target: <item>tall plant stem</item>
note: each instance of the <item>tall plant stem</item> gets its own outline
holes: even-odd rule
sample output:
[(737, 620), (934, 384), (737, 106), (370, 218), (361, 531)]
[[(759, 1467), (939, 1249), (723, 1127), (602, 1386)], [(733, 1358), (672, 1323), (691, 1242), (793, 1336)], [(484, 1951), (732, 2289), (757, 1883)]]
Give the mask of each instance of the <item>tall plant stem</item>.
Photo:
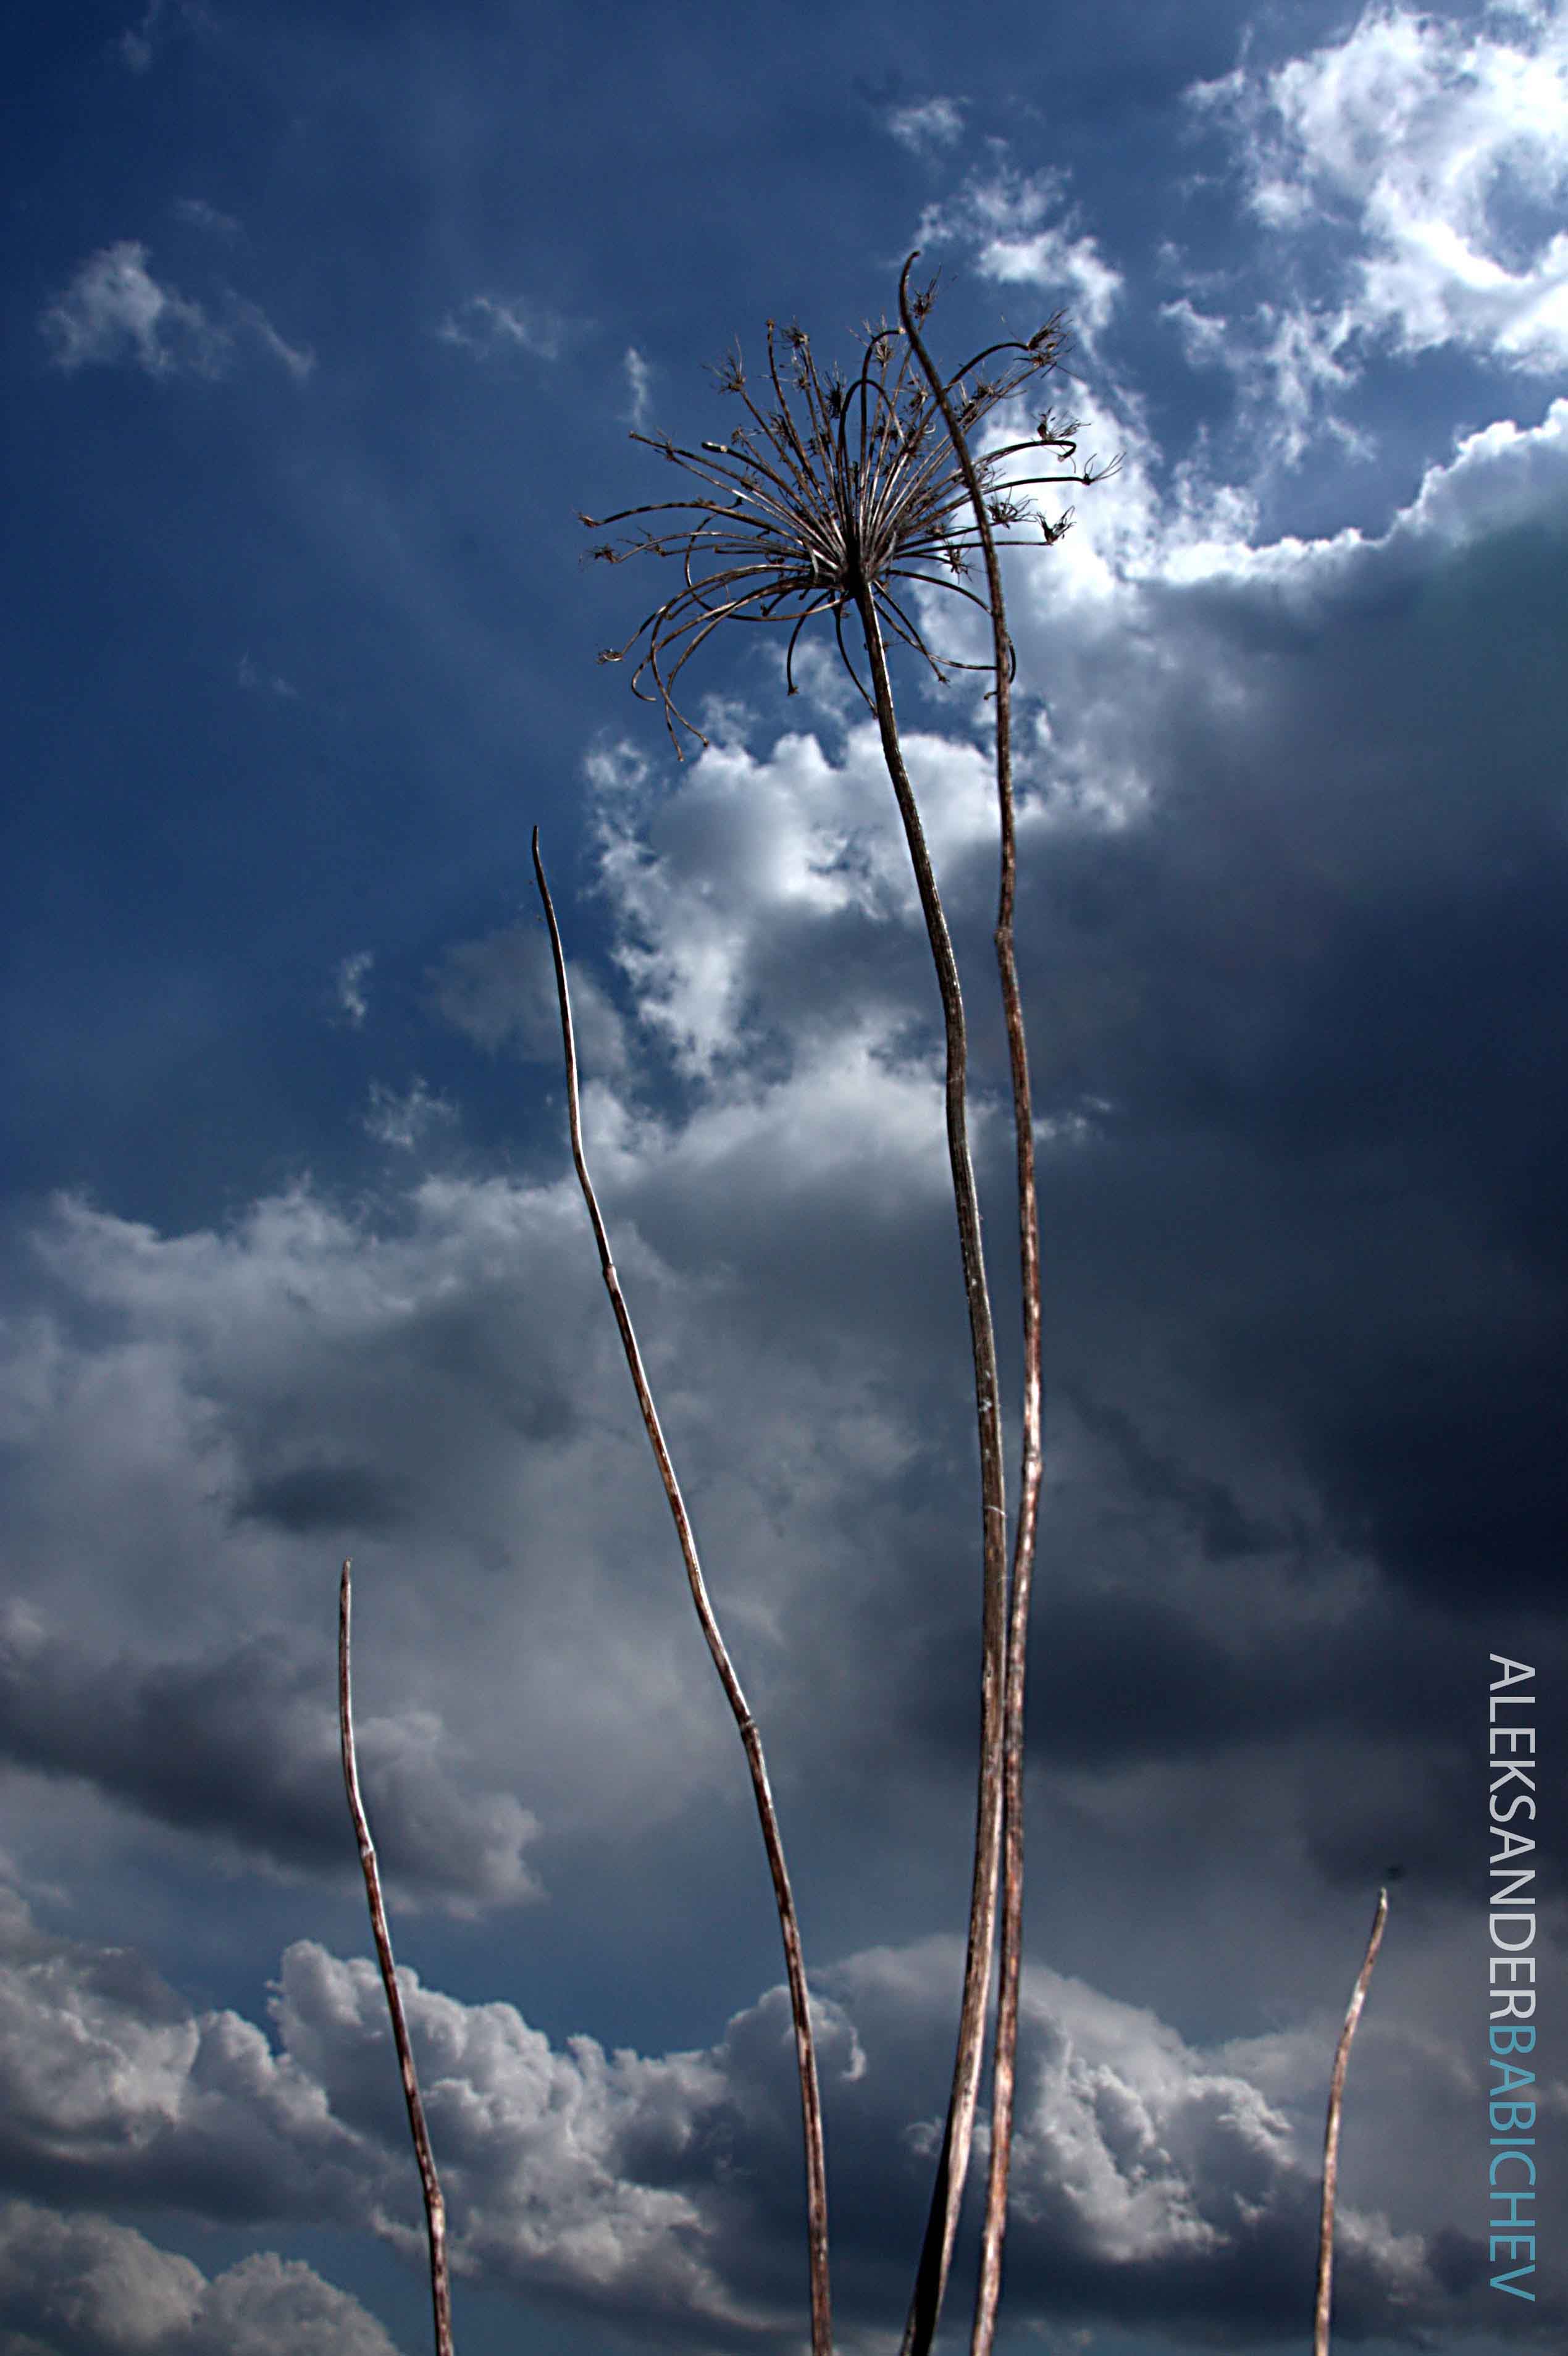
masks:
[(345, 1784), (358, 1842), (381, 1977), (387, 2001), (423, 2189), (426, 2218), (436, 2356), (454, 2356), (444, 2202), (430, 2144), (393, 1959), (375, 1852), (360, 1795), (352, 1727), (350, 1676), (350, 1559), (345, 1558), (341, 1569), (339, 1606), (338, 1691), (341, 1754)]
[(1338, 2042), (1330, 2085), (1326, 2127), (1314, 2333), (1314, 2356), (1328, 2356), (1339, 2134), (1344, 2089), (1350, 2049), (1362, 2010), (1386, 1923), (1389, 1903), (1387, 1887), (1380, 1889), (1363, 1962), (1352, 1994)]
[(1011, 753), (1011, 649), (996, 545), (983, 487), (950, 399), (919, 335), (907, 291), (917, 249), (905, 263), (899, 288), (900, 320), (942, 415), (969, 495), (984, 554), (993, 639), (995, 757), (1000, 823), (1000, 893), (994, 935), (1009, 1052), (1015, 1131), (1024, 1367), (1019, 1506), (1013, 1555), (1004, 1718), (1001, 1944), (988, 2184), (971, 2356), (991, 2356), (1000, 2292), (1014, 2117), (1024, 1877), (1024, 1760), (1026, 1644), (1043, 1461), (1043, 1387), (1040, 1243), (1030, 1076), (1014, 939), (1016, 858)]
[(983, 1575), (980, 1764), (975, 1852), (961, 2016), (950, 2104), (928, 2222), (901, 2356), (928, 2356), (940, 2312), (967, 2175), (980, 2081), (995, 1932), (1003, 1782), (1003, 1709), (1007, 1634), (1005, 1487), (994, 1334), (984, 1264), (980, 1212), (966, 1123), (967, 1038), (959, 972), (914, 794), (904, 763), (880, 627), (871, 593), (862, 583), (855, 597), (865, 642), (884, 755), (907, 837), (940, 991), (946, 1033), (946, 1123), (972, 1340), (982, 1476)]
[(657, 1414), (583, 1151), (576, 1057), (564, 958), (535, 830), (532, 838), (532, 858), (552, 944), (563, 1033), (571, 1141), (575, 1164), (595, 1234), (603, 1272), (644, 1423), (668, 1498), (700, 1624), (746, 1751), (777, 1901), (792, 2009), (806, 2158), (809, 2269), (813, 2356), (832, 2356), (826, 2185), (822, 2120), (808, 1991), (793, 1898), (758, 1730), (722, 1638), (706, 1590), (690, 1522)]

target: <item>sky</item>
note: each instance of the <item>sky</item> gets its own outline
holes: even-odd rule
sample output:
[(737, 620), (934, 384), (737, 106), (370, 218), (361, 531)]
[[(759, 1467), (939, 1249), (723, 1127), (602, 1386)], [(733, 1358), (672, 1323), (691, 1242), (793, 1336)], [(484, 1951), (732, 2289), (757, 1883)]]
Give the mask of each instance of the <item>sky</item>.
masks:
[[(1018, 663), (1019, 951), (1036, 1104), (1045, 1253), (1047, 1472), (1029, 1656), (1027, 1882), (1012, 2218), (999, 2347), (1044, 2356), (1252, 2355), (1305, 2344), (1325, 2099), (1374, 1900), (1391, 1864), (1390, 1918), (1345, 2114), (1335, 2337), (1374, 2356), (1561, 2346), (1568, 2293), (1561, 2239), (1541, 2242), (1530, 2299), (1493, 2289), (1487, 2252), (1487, 1735), (1495, 1655), (1539, 1699), (1540, 2213), (1568, 2201), (1563, 1798), (1568, 1533), (1568, 15), (1561, 5), (134, 0), (32, 12), (14, 27), (3, 153), (5, 781), (0, 849), (0, 2356), (412, 2356), (431, 2345), (419, 2188), (345, 1800), (335, 1719), (338, 1572), (353, 1560), (359, 1755), (452, 2237), (464, 2356), (796, 2356), (809, 2344), (798, 2094), (771, 1888), (735, 1727), (699, 1633), (568, 1153), (556, 1007), (528, 841), (536, 824), (564, 928), (589, 1159), (716, 1609), (767, 1746), (817, 2013), (842, 2356), (895, 2356), (946, 2104), (961, 1976), (974, 1808), (981, 1617), (977, 1443), (943, 1132), (941, 1018), (875, 727), (820, 625), (785, 694), (782, 635), (720, 630), (692, 664), (688, 706), (709, 737), (679, 762), (658, 712), (600, 664), (677, 583), (657, 562), (587, 564), (580, 516), (672, 495), (635, 433), (722, 434), (724, 355), (800, 321), (824, 367), (894, 313), (905, 257), (940, 276), (929, 334), (952, 364), (1065, 310), (1074, 342), (1053, 397), (1110, 478), (1072, 493), (1071, 528), (1005, 561)], [(904, 743), (965, 979), (1011, 1479), (1018, 1463), (1011, 1103), (991, 945), (998, 885), (989, 708), (897, 650)], [(965, 2347), (978, 2200), (965, 2211), (940, 2346)], [(970, 615), (919, 593), (938, 650), (973, 655)]]

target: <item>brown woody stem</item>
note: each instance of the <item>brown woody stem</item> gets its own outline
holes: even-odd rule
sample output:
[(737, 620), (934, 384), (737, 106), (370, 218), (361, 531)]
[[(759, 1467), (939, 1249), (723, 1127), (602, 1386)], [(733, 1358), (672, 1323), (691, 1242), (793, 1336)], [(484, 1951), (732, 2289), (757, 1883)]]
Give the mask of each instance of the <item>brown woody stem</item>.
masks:
[(1350, 2049), (1365, 2001), (1386, 1923), (1389, 1903), (1387, 1888), (1380, 1889), (1363, 1963), (1349, 2002), (1334, 2063), (1326, 2115), (1314, 2332), (1314, 2356), (1328, 2356), (1339, 2136), (1344, 2088)]
[(885, 758), (905, 830), (941, 996), (946, 1035), (946, 1124), (972, 1341), (982, 1475), (983, 1557), (982, 1699), (976, 1837), (966, 1958), (952, 2087), (924, 2242), (902, 2346), (902, 2356), (928, 2356), (940, 2313), (970, 2158), (983, 2057), (995, 1931), (1003, 1790), (1004, 1690), (1007, 1636), (1005, 1485), (994, 1334), (985, 1272), (978, 1194), (966, 1131), (967, 1038), (959, 972), (914, 794), (903, 758), (881, 634), (872, 594), (863, 586), (857, 599)]
[(1043, 1461), (1043, 1385), (1040, 1241), (1029, 1066), (1014, 941), (1016, 856), (1011, 755), (1011, 650), (997, 551), (983, 490), (967, 440), (918, 330), (907, 294), (912, 252), (900, 277), (901, 321), (943, 418), (968, 492), (984, 552), (993, 638), (996, 771), (1000, 818), (1001, 873), (998, 913), (994, 934), (1008, 1044), (1015, 1130), (1024, 1370), (1019, 1510), (1014, 1547), (1006, 1659), (1003, 1783), (1003, 1903), (988, 2185), (971, 2356), (991, 2356), (1000, 2291), (1014, 2116), (1024, 1883), (1024, 1761), (1026, 1644)]
[(350, 1680), (350, 1559), (342, 1564), (339, 1606), (338, 1686), (341, 1757), (346, 1789), (358, 1842), (382, 1982), (387, 2001), (423, 2189), (426, 2218), (436, 2356), (454, 2356), (444, 2204), (427, 2131), (394, 1965), (375, 1852), (360, 1795), (352, 1727)]
[(597, 1245), (601, 1266), (640, 1410), (670, 1505), (699, 1622), (745, 1748), (774, 1888), (783, 1943), (794, 2028), (806, 2158), (808, 2242), (812, 2356), (832, 2356), (826, 2185), (822, 2122), (809, 1997), (796, 1912), (758, 1730), (725, 1648), (707, 1595), (692, 1526), (663, 1436), (583, 1151), (576, 1057), (564, 958), (534, 828), (532, 853), (552, 944), (563, 1033), (571, 1142), (575, 1163)]

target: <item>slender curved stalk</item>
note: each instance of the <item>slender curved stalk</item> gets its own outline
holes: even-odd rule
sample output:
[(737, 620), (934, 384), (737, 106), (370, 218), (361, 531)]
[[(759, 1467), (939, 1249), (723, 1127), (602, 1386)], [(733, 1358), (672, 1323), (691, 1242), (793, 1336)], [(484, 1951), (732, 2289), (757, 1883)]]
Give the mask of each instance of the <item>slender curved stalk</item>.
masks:
[(352, 1729), (349, 1653), (350, 1559), (342, 1564), (339, 1605), (338, 1684), (340, 1738), (343, 1773), (367, 1890), (375, 1944), (394, 2038), (425, 2205), (436, 2356), (453, 2356), (445, 2209), (420, 2096), (393, 1959), (375, 1852), (360, 1795)]
[(832, 2356), (826, 2185), (822, 2122), (809, 1997), (796, 1912), (758, 1730), (721, 1636), (705, 1589), (692, 1527), (660, 1424), (583, 1151), (576, 1055), (564, 952), (534, 828), (532, 856), (550, 933), (562, 1023), (572, 1151), (638, 1401), (671, 1511), (699, 1621), (746, 1751), (774, 1889), (783, 1943), (793, 2018), (806, 2159), (809, 2270), (813, 2356)]
[(1043, 1463), (1043, 1387), (1040, 1241), (1029, 1065), (1014, 940), (1016, 861), (1011, 754), (1011, 648), (995, 540), (979, 473), (948, 393), (919, 334), (907, 289), (918, 249), (905, 263), (899, 284), (900, 320), (942, 415), (965, 484), (983, 550), (993, 636), (996, 769), (1000, 820), (1000, 893), (994, 936), (1009, 1051), (1015, 1130), (1024, 1363), (1020, 1494), (1012, 1568), (1004, 1725), (1001, 1938), (988, 2185), (971, 2356), (991, 2356), (1000, 2290), (1014, 2115), (1024, 1879), (1024, 1739), (1027, 1630)]
[(1363, 1962), (1348, 2009), (1336, 2054), (1326, 2113), (1314, 2334), (1314, 2356), (1328, 2356), (1338, 2148), (1343, 2094), (1350, 2048), (1362, 2010), (1385, 1927), (1389, 1903), (1387, 1887), (1380, 1889)]
[(929, 2218), (903, 2343), (903, 2356), (927, 2356), (940, 2316), (969, 2165), (981, 2072), (994, 1942), (1003, 1800), (1004, 1693), (1007, 1637), (1005, 1484), (994, 1333), (984, 1265), (979, 1204), (966, 1125), (966, 1032), (959, 973), (915, 798), (903, 758), (880, 627), (872, 596), (863, 586), (857, 596), (885, 759), (904, 824), (942, 999), (946, 1035), (946, 1119), (950, 1157), (970, 1319), (982, 1471), (983, 1556), (982, 1700), (976, 1838), (963, 1987), (952, 2088)]

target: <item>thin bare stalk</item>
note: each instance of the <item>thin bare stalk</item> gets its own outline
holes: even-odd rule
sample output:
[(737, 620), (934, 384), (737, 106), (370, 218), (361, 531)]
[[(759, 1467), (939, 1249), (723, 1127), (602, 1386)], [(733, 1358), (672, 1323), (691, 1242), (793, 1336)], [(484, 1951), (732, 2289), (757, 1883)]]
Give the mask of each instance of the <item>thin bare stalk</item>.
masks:
[(454, 2356), (444, 2204), (427, 2131), (394, 1965), (375, 1852), (360, 1795), (352, 1729), (350, 1681), (350, 1559), (342, 1564), (339, 1606), (338, 1686), (341, 1754), (345, 1784), (358, 1842), (379, 1962), (394, 2038), (425, 2206), (436, 2356)]
[(971, 2356), (991, 2356), (1000, 2290), (1014, 2117), (1024, 1877), (1024, 1760), (1026, 1644), (1043, 1460), (1043, 1391), (1040, 1243), (1030, 1076), (1014, 939), (1016, 858), (1011, 753), (1011, 679), (1013, 661), (996, 544), (983, 484), (951, 400), (919, 335), (907, 287), (918, 249), (905, 263), (898, 290), (901, 322), (943, 418), (969, 497), (983, 551), (993, 637), (995, 759), (1000, 819), (1000, 894), (994, 936), (1009, 1050), (1015, 1131), (1024, 1365), (1020, 1493), (1013, 1557), (1004, 1720), (1001, 1942), (988, 2185)]
[(693, 1534), (656, 1410), (583, 1151), (576, 1055), (564, 952), (534, 828), (532, 856), (550, 933), (562, 1023), (572, 1151), (598, 1249), (603, 1272), (644, 1423), (670, 1505), (699, 1622), (746, 1751), (777, 1901), (792, 2009), (806, 2159), (809, 2270), (813, 2356), (832, 2356), (826, 2183), (822, 2120), (809, 1997), (795, 1907), (759, 1733), (721, 1636), (705, 1589)]
[(1314, 2356), (1328, 2356), (1339, 2133), (1344, 2088), (1350, 2049), (1362, 2010), (1385, 1927), (1389, 1903), (1387, 1887), (1380, 1889), (1363, 1962), (1348, 2009), (1336, 2054), (1328, 2100), (1325, 2141), (1314, 2338)]
[(994, 1333), (985, 1270), (978, 1195), (966, 1130), (967, 1039), (960, 978), (912, 786), (902, 755), (880, 627), (873, 598), (864, 590), (858, 601), (884, 755), (908, 841), (941, 995), (946, 1034), (946, 1114), (949, 1151), (971, 1327), (982, 1474), (983, 1566), (980, 1762), (975, 1851), (960, 2025), (949, 2109), (917, 2279), (903, 2340), (903, 2356), (927, 2356), (940, 2316), (968, 2169), (982, 2066), (995, 1929), (1003, 1792), (1004, 1694), (1007, 1636), (1005, 1483)]

